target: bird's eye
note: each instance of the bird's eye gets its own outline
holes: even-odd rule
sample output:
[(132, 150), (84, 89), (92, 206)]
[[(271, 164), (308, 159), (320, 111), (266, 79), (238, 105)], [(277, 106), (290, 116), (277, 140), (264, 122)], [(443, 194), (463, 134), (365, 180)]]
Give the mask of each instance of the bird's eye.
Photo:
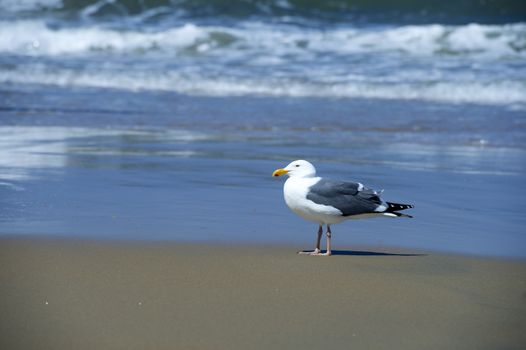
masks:
[(297, 164), (294, 166), (298, 167), (301, 165)]

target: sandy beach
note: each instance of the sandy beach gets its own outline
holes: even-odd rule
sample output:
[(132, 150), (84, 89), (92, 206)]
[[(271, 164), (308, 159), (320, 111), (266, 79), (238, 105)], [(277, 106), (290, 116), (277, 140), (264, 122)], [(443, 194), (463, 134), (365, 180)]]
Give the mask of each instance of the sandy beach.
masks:
[(521, 261), (442, 255), (433, 253), (399, 252), (389, 249), (362, 249), (340, 250), (331, 258), (299, 256), (291, 246), (239, 246), (175, 243), (129, 243), (73, 239), (4, 236), (0, 241), (0, 312), (1, 316), (0, 349), (11, 349), (321, 349), (520, 349), (526, 346), (526, 263)]
[[(0, 0), (0, 350), (325, 349), (421, 349), (526, 349), (526, 216), (522, 211), (526, 190), (526, 25), (523, 2), (464, 0), (454, 2), (315, 0), (182, 0), (172, 1)], [(367, 188), (377, 191), (385, 202), (415, 205), (405, 212), (413, 217), (355, 220), (332, 228), (332, 258), (297, 255), (298, 250), (314, 248), (318, 223), (300, 219), (284, 202), (284, 177), (272, 177), (273, 171), (301, 158), (313, 164), (320, 178), (361, 184), (350, 186), (360, 199)], [(355, 200), (329, 186), (315, 208), (348, 217), (367, 202), (383, 207), (377, 199)], [(318, 181), (299, 186), (299, 200), (309, 209)]]

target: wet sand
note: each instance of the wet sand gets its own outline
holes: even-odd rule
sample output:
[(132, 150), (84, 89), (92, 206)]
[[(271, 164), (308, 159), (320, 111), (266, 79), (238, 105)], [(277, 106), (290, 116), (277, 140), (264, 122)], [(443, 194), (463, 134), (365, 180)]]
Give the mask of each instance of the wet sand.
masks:
[(128, 243), (71, 239), (3, 236), (0, 240), (0, 348), (9, 349), (337, 349), (524, 349), (526, 343), (526, 262), (434, 254), (400, 254), (392, 249), (365, 249), (341, 250), (331, 258), (296, 255), (295, 249), (307, 247), (273, 246), (238, 246), (172, 243)]

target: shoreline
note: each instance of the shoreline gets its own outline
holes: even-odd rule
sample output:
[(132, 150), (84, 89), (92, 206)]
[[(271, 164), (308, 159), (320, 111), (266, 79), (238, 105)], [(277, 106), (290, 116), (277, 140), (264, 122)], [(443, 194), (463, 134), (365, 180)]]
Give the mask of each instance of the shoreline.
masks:
[(415, 255), (400, 251), (386, 253), (381, 249), (366, 250), (361, 247), (330, 258), (300, 256), (288, 246), (223, 245), (168, 242), (124, 242), (59, 238), (2, 236), (0, 240), (0, 279), (2, 283), (0, 342), (2, 349), (92, 349), (197, 348), (201, 349), (268, 348), (387, 348), (428, 349), (450, 348), (463, 349), (523, 348), (526, 342), (523, 331), (526, 321), (526, 262), (428, 253)]
[[(239, 249), (275, 249), (295, 255), (302, 251), (310, 251), (314, 249), (314, 239), (310, 242), (299, 241), (295, 244), (289, 240), (282, 242), (274, 240), (249, 240), (233, 241), (208, 239), (204, 240), (151, 238), (153, 239), (92, 236), (73, 236), (40, 234), (12, 234), (0, 233), (0, 243), (7, 241), (27, 241), (49, 243), (84, 243), (88, 244), (129, 247), (139, 246), (152, 248), (163, 246), (173, 247), (178, 246), (196, 247), (201, 246), (212, 248)], [(511, 255), (491, 255), (480, 253), (473, 253), (426, 248), (406, 246), (400, 246), (376, 244), (377, 245), (359, 243), (350, 245), (346, 242), (334, 245), (333, 241), (332, 256), (431, 256), (438, 256), (482, 260), (492, 260), (505, 262), (526, 263), (526, 257)], [(322, 251), (325, 251), (325, 241), (322, 239)]]

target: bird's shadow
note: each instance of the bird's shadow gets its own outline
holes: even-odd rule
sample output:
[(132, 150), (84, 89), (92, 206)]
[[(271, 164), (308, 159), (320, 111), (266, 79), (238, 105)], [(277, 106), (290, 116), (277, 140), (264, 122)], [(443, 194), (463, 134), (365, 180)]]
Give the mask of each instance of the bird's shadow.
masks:
[[(427, 256), (427, 254), (415, 253), (391, 253), (385, 252), (367, 251), (345, 250), (331, 250), (331, 254), (335, 256), (403, 256), (407, 257), (416, 256)], [(304, 250), (303, 253), (313, 252), (308, 250)]]

